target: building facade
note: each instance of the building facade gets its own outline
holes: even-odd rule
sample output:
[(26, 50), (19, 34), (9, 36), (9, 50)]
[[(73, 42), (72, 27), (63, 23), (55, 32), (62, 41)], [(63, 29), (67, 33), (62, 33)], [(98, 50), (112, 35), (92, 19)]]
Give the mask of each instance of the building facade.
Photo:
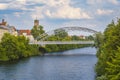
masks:
[(30, 40), (30, 42), (33, 42), (34, 40), (34, 38), (31, 34), (31, 30), (18, 30), (18, 35), (20, 36), (24, 36)]
[(10, 26), (7, 24), (7, 20), (6, 22), (3, 18), (2, 21), (0, 24), (0, 42), (4, 34), (5, 33), (9, 33), (15, 36), (19, 35), (18, 34), (16, 28), (14, 26)]
[(13, 26), (9, 26), (9, 31), (11, 35), (18, 36), (18, 34), (17, 29)]

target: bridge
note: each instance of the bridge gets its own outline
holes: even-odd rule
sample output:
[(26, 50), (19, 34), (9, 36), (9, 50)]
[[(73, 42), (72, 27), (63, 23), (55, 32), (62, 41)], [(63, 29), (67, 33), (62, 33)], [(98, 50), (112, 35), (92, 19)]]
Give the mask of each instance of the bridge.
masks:
[(40, 45), (53, 44), (94, 44), (94, 41), (39, 41), (35, 42), (32, 42), (28, 44), (36, 44)]
[(36, 39), (40, 40), (39, 41), (35, 41), (28, 43), (31, 44), (37, 44), (41, 45), (52, 44), (94, 44), (94, 41), (44, 41), (44, 40), (54, 34), (56, 33), (54, 32), (61, 32), (63, 30), (67, 31), (65, 32), (72, 31), (81, 31), (97, 34), (95, 33), (99, 33), (96, 31), (88, 28), (73, 26), (69, 27), (64, 27), (53, 30), (49, 31), (38, 36)]
[(39, 40), (43, 41), (47, 38), (51, 36), (49, 35), (54, 35), (56, 31), (57, 32), (61, 32), (63, 30), (67, 31), (65, 32), (74, 31), (82, 31), (92, 33), (94, 34), (99, 33), (97, 31), (87, 28), (75, 26), (70, 26), (72, 27), (64, 27), (53, 30), (49, 31), (38, 36), (37, 39), (41, 39)]

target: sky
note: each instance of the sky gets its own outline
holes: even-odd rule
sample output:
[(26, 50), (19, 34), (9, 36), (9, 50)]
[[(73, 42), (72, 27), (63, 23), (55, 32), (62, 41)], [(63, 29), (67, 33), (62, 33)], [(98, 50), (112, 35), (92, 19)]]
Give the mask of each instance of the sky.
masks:
[(84, 27), (92, 29), (97, 31), (101, 31), (103, 32), (106, 27), (112, 20), (117, 20), (115, 19), (120, 18), (120, 0), (0, 0), (0, 20), (2, 20), (4, 18), (9, 24), (14, 26), (18, 29), (30, 29), (33, 27), (33, 23), (35, 19), (38, 19), (40, 23), (40, 25), (44, 26), (44, 30), (47, 31), (53, 30), (62, 27), (66, 27), (73, 26)]

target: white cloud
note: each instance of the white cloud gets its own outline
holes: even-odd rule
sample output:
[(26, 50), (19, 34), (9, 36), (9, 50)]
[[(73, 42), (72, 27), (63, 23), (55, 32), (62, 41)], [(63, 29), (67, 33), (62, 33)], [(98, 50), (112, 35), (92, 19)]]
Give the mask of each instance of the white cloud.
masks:
[(116, 4), (117, 6), (118, 2), (117, 0), (109, 0), (107, 1), (113, 4)]
[[(89, 14), (80, 8), (76, 8), (70, 5), (70, 2), (72, 1), (68, 0), (14, 0), (8, 3), (1, 3), (0, 5), (0, 9), (15, 9), (19, 10), (30, 11), (31, 13), (31, 17), (34, 18), (38, 17), (39, 18), (46, 18), (44, 17), (53, 18), (57, 18), (72, 19), (89, 19), (91, 18)], [(27, 6), (32, 3), (33, 4), (44, 4), (44, 6), (37, 6), (37, 5), (31, 8), (30, 7), (28, 8)], [(14, 15), (17, 15), (15, 16), (20, 17), (19, 15), (21, 14), (17, 13), (14, 13)]]
[(44, 16), (42, 12), (44, 10), (43, 7), (35, 7), (35, 8), (31, 14), (31, 16), (33, 19), (37, 19), (36, 18), (40, 19), (44, 18)]
[(91, 18), (89, 14), (81, 9), (82, 8), (76, 8), (71, 6), (70, 4), (70, 0), (56, 0), (58, 1), (54, 0), (49, 0), (49, 4), (48, 1), (48, 0), (43, 1), (44, 4), (47, 4), (41, 8), (42, 7), (36, 8), (35, 7), (35, 11), (32, 12), (31, 16), (34, 18), (35, 15), (39, 17), (40, 18), (48, 17), (49, 18), (55, 18), (70, 19), (90, 19)]
[(19, 12), (15, 12), (14, 14), (16, 17), (20, 17), (20, 13)]
[(83, 18), (88, 19), (92, 18), (87, 14), (87, 13), (83, 11), (79, 8), (74, 8), (70, 6), (66, 5), (68, 6), (64, 6), (59, 8), (54, 12), (53, 12), (49, 10), (48, 9), (45, 13), (48, 17), (53, 18), (62, 18), (67, 19), (65, 18), (70, 19), (85, 19)]
[(16, 17), (19, 17), (25, 13), (23, 12), (17, 12), (13, 13)]
[(98, 15), (108, 15), (114, 12), (112, 11), (114, 10), (108, 10), (98, 9), (97, 12)]
[(46, 4), (44, 5), (50, 6), (54, 6), (67, 5), (70, 3), (70, 0), (26, 0), (27, 2), (36, 4), (37, 3)]
[(8, 8), (8, 5), (4, 3), (0, 3), (0, 10), (3, 10)]
[(26, 4), (27, 0), (16, 0), (16, 2), (19, 2), (21, 4)]
[(91, 4), (102, 3), (102, 0), (87, 0), (87, 4)]
[(86, 0), (87, 4), (93, 4), (91, 5), (98, 3), (98, 4), (106, 2), (107, 3), (111, 3), (117, 5), (118, 3), (118, 1), (116, 0), (87, 0), (87, 2)]
[(26, 3), (27, 5), (26, 0), (14, 0), (8, 3), (0, 3), (0, 9), (4, 10), (9, 9), (17, 9), (21, 10), (26, 8), (25, 4), (26, 6)]
[(25, 7), (26, 4), (26, 0), (15, 0), (17, 1), (13, 1), (9, 3), (9, 8), (12, 9), (18, 9), (23, 10), (26, 6)]

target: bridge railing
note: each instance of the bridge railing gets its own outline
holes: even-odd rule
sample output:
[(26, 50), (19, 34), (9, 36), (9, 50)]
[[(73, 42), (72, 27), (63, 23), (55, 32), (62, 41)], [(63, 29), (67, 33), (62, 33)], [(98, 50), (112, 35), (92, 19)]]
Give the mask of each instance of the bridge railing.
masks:
[(36, 41), (28, 43), (31, 44), (37, 44), (41, 45), (46, 44), (94, 44), (94, 41)]

